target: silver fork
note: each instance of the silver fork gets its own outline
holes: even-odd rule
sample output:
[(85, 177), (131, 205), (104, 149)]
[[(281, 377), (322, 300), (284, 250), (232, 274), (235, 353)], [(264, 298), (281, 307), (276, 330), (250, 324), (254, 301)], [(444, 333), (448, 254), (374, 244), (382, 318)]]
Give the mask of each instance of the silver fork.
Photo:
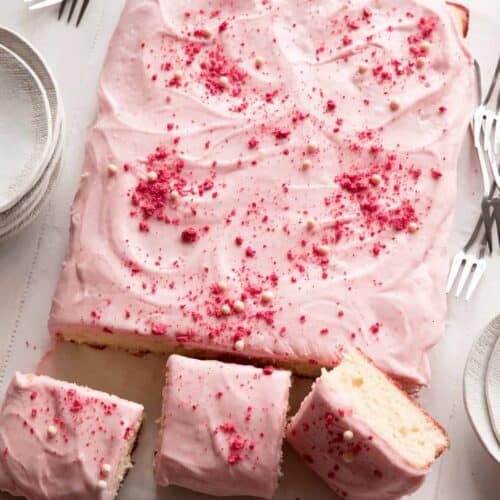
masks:
[[(42, 0), (42, 1), (31, 6), (30, 5), (30, 10), (36, 10), (55, 5), (60, 4), (58, 19), (61, 19), (62, 16), (68, 3), (71, 3), (69, 10), (67, 21), (69, 23), (73, 17), (75, 11), (79, 0)], [(77, 28), (79, 26), (88, 7), (90, 0), (82, 0), (82, 4), (80, 8), (76, 23)], [(23, 0), (26, 2), (31, 2), (34, 0)]]
[[(491, 102), (495, 92), (500, 72), (500, 58), (499, 56), (493, 78), (484, 101), (479, 105), (474, 114), (473, 121), (474, 144), (478, 153), (481, 169), (483, 175), (484, 191), (486, 197), (490, 184), (490, 177), (488, 171), (492, 174), (495, 184), (500, 188), (500, 174), (496, 158), (496, 147), (495, 143), (496, 131), (498, 124), (498, 114), (500, 110), (500, 92), (497, 98), (496, 106)], [(478, 66), (476, 66), (476, 73), (478, 70)]]
[[(481, 209), (481, 213), (469, 239), (462, 249), (453, 258), (448, 277), (446, 293), (450, 292), (460, 272), (461, 272), (455, 295), (457, 298), (461, 295), (466, 283), (471, 279), (466, 292), (465, 301), (469, 300), (477, 287), (486, 269), (486, 263), (485, 256), (487, 248), (492, 252), (492, 238), (491, 234), (492, 224), (488, 202), (494, 196), (497, 186), (495, 182), (491, 183), (489, 172), (484, 152), (489, 150), (490, 146), (486, 144), (487, 139), (491, 140), (492, 134), (489, 126), (493, 124), (487, 117), (489, 112), (486, 106), (490, 100), (497, 81), (499, 66), (498, 64), (491, 84), (484, 102), (482, 102), (481, 89), (481, 73), (479, 65), (475, 60), (476, 80), (476, 88), (479, 105), (474, 114), (471, 126), (475, 146), (480, 163), (484, 189), (484, 194)], [(480, 243), (478, 257), (474, 256), (471, 251), (482, 229), (484, 229), (484, 234)], [(498, 173), (496, 165), (491, 168), (492, 174)]]
[[(481, 214), (477, 222), (469, 239), (461, 251), (456, 254), (451, 265), (446, 288), (446, 294), (450, 292), (462, 268), (462, 270), (455, 294), (456, 298), (460, 296), (467, 282), (470, 277), (470, 282), (465, 297), (465, 301), (469, 300), (477, 287), (486, 269), (486, 263), (485, 256), (488, 245), (488, 230), (483, 219), (483, 214)], [(483, 228), (484, 228), (484, 234), (481, 240), (478, 257), (473, 256), (470, 252)], [(493, 196), (496, 187), (494, 184), (490, 192)]]

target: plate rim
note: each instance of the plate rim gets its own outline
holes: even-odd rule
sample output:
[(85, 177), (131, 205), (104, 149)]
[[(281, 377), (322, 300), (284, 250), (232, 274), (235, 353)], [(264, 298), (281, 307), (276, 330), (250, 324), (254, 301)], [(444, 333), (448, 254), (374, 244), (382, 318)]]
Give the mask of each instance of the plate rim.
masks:
[(52, 148), (53, 148), (53, 134), (54, 124), (50, 105), (46, 91), (38, 76), (24, 59), (4, 44), (0, 43), (0, 50), (4, 51), (18, 63), (26, 72), (36, 85), (39, 91), (43, 102), (47, 125), (47, 136), (41, 157), (30, 170), (31, 174), (29, 181), (10, 198), (4, 202), (0, 202), (0, 213), (4, 212), (15, 206), (22, 198), (36, 183), (42, 175)]
[[(492, 350), (500, 337), (500, 315), (497, 315), (482, 329), (480, 335), (475, 339), (467, 356), (463, 376), (463, 397), (465, 409), (470, 423), (475, 433), (483, 447), (496, 462), (500, 464), (500, 447), (493, 429), (487, 405), (485, 388), (486, 380), (485, 376), (487, 371)], [(474, 393), (474, 389), (471, 385), (471, 377), (470, 373), (473, 371), (471, 367), (477, 360), (475, 356), (482, 341), (488, 337), (494, 337), (490, 343), (488, 348), (488, 352), (484, 353), (484, 363), (481, 364), (482, 373), (483, 377), (479, 379), (481, 393), (475, 397), (482, 397), (484, 404), (481, 410), (486, 416), (485, 420), (489, 423), (489, 429), (492, 439), (486, 440), (483, 434), (484, 432), (476, 422), (476, 416), (471, 401)]]

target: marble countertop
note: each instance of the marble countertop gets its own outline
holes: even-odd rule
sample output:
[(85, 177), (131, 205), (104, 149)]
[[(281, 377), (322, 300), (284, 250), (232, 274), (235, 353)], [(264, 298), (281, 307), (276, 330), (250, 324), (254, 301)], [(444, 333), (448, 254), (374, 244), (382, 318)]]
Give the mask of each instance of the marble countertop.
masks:
[[(87, 128), (93, 123), (96, 109), (96, 90), (99, 73), (108, 43), (125, 0), (93, 0), (80, 29), (56, 21), (55, 11), (50, 9), (35, 13), (29, 12), (23, 0), (1, 0), (0, 24), (19, 32), (37, 47), (50, 65), (60, 85), (67, 115), (67, 145), (63, 155), (62, 174), (51, 201), (32, 225), (12, 239), (0, 244), (0, 378), (1, 390), (16, 369), (32, 370), (49, 345), (46, 323), (52, 296), (68, 240), (69, 208), (78, 184)], [(468, 303), (450, 298), (446, 333), (432, 354), (433, 377), (431, 386), (423, 391), (420, 400), (424, 407), (449, 430), (453, 448), (437, 463), (423, 488), (411, 498), (415, 500), (498, 500), (500, 496), (500, 464), (496, 464), (483, 449), (467, 419), (462, 398), (462, 374), (469, 348), (481, 330), (500, 310), (500, 253), (497, 247), (495, 256), (489, 260), (486, 275), (473, 299)], [(489, 0), (462, 0), (471, 10), (471, 26), (468, 43), (483, 69), (483, 80), (488, 83), (500, 51), (500, 10)], [(480, 191), (480, 174), (469, 144), (465, 144), (460, 164), (459, 199), (450, 251), (454, 253), (465, 240), (478, 214)], [(310, 496), (303, 488), (300, 492), (287, 487), (280, 490), (279, 498), (285, 500), (310, 500)], [(201, 495), (194, 496), (182, 490), (173, 496), (160, 495), (156, 498), (201, 499)], [(124, 488), (119, 498), (135, 498)]]

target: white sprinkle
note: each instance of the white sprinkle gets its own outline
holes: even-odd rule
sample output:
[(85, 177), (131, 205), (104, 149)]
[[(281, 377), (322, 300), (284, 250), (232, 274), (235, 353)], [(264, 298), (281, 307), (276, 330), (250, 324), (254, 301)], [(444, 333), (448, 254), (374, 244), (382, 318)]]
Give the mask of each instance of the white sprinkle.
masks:
[(316, 222), (313, 220), (308, 220), (306, 224), (306, 227), (308, 231), (312, 231), (314, 230), (316, 226)]
[(431, 44), (427, 41), (423, 41), (421, 45), (420, 44), (420, 48), (423, 54), (428, 54), (431, 48)]
[(118, 169), (116, 165), (112, 164), (108, 164), (107, 169), (108, 175), (110, 176), (114, 176), (118, 171)]
[(244, 311), (245, 309), (245, 303), (240, 300), (236, 300), (233, 304), (233, 308), (235, 312), (240, 313)]
[(219, 80), (219, 84), (221, 88), (228, 88), (229, 84), (229, 80), (227, 76), (221, 76)]
[(418, 226), (416, 222), (410, 222), (408, 225), (408, 230), (410, 233), (414, 233), (418, 230)]
[(396, 111), (399, 110), (400, 106), (400, 104), (399, 100), (395, 99), (394, 99), (390, 102), (389, 106), (392, 111)]
[(170, 194), (170, 200), (172, 203), (176, 203), (179, 199), (180, 195), (178, 191), (177, 190), (173, 190)]
[(173, 76), (175, 80), (181, 80), (183, 77), (183, 71), (181, 69), (177, 69), (176, 71), (175, 69)]
[(107, 485), (107, 482), (103, 480), (99, 480), (97, 484), (98, 489), (102, 490), (106, 489)]
[(302, 163), (302, 168), (303, 170), (307, 170), (311, 168), (312, 167), (312, 163), (311, 160), (307, 159)]
[(416, 61), (416, 67), (420, 69), (424, 67), (425, 63), (425, 58), (421, 57), (418, 57)]
[(156, 181), (158, 177), (158, 174), (154, 171), (149, 171), (147, 174), (147, 179), (152, 182)]
[(261, 295), (261, 302), (262, 302), (266, 304), (272, 302), (273, 298), (274, 300), (274, 296), (273, 292), (269, 291), (263, 291)]
[(368, 70), (368, 65), (364, 63), (361, 63), (358, 68), (358, 72), (361, 74), (363, 74), (367, 72)]
[(261, 56), (257, 56), (255, 59), (255, 67), (258, 69), (263, 68), (261, 67), (265, 64), (265, 60), (264, 57)]
[(57, 434), (57, 428), (53, 425), (49, 425), (47, 429), (47, 434), (49, 438), (54, 438)]
[(107, 463), (103, 463), (101, 466), (101, 471), (100, 469), (101, 474), (103, 477), (107, 477), (111, 471), (111, 465)]
[(342, 458), (345, 463), (352, 463), (354, 460), (354, 454), (350, 452), (347, 452), (342, 454)]
[(329, 254), (330, 250), (329, 246), (324, 244), (323, 244), (318, 247), (318, 251), (321, 256), (325, 256)]
[(240, 339), (234, 343), (234, 348), (235, 350), (240, 352), (244, 349), (245, 345), (244, 340)]
[(350, 430), (345, 430), (343, 434), (343, 440), (346, 441), (351, 441), (354, 437), (354, 435), (352, 431)]
[(222, 314), (227, 316), (231, 314), (231, 309), (229, 305), (228, 304), (224, 304), (221, 309)]
[(382, 181), (382, 177), (378, 174), (373, 174), (370, 179), (370, 184), (375, 187), (380, 185)]
[(228, 286), (227, 282), (223, 281), (220, 281), (217, 285), (219, 292), (225, 292), (227, 290)]
[(313, 141), (310, 141), (308, 145), (307, 146), (307, 151), (309, 154), (313, 154), (317, 152), (319, 148), (317, 144)]

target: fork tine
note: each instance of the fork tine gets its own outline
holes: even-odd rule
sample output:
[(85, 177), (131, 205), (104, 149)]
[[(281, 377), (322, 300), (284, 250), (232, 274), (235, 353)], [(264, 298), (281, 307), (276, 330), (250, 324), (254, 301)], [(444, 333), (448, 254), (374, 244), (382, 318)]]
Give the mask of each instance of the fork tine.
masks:
[(90, 0), (84, 0), (78, 17), (76, 25), (78, 27), (80, 24), (89, 4)]
[(477, 262), (474, 270), (473, 271), (472, 276), (466, 295), (465, 300), (468, 302), (477, 287), (485, 271), (486, 267), (486, 262), (482, 259)]
[(460, 296), (467, 281), (471, 273), (474, 263), (472, 259), (468, 258), (465, 261), (461, 276), (460, 277), (457, 288), (455, 296), (458, 297)]
[(465, 255), (463, 251), (459, 251), (455, 256), (452, 262), (449, 273), (448, 278), (446, 289), (446, 293), (449, 293), (451, 290), (458, 274), (460, 267), (462, 263), (465, 258)]
[(489, 101), (495, 88), (500, 71), (500, 56), (497, 61), (496, 69), (495, 70), (494, 75), (490, 84), (484, 103), (487, 104)]
[(492, 252), (492, 236), (493, 218), (491, 212), (491, 206), (489, 198), (483, 198), (481, 204), (482, 220), (484, 225), (485, 233), (484, 238), (487, 242), (490, 253)]
[(60, 5), (58, 15), (58, 20), (60, 20), (63, 14), (65, 7), (67, 3), (67, 0), (63, 0)]
[(71, 20), (77, 4), (78, 0), (72, 0), (72, 2), (68, 16), (67, 22), (70, 23)]

